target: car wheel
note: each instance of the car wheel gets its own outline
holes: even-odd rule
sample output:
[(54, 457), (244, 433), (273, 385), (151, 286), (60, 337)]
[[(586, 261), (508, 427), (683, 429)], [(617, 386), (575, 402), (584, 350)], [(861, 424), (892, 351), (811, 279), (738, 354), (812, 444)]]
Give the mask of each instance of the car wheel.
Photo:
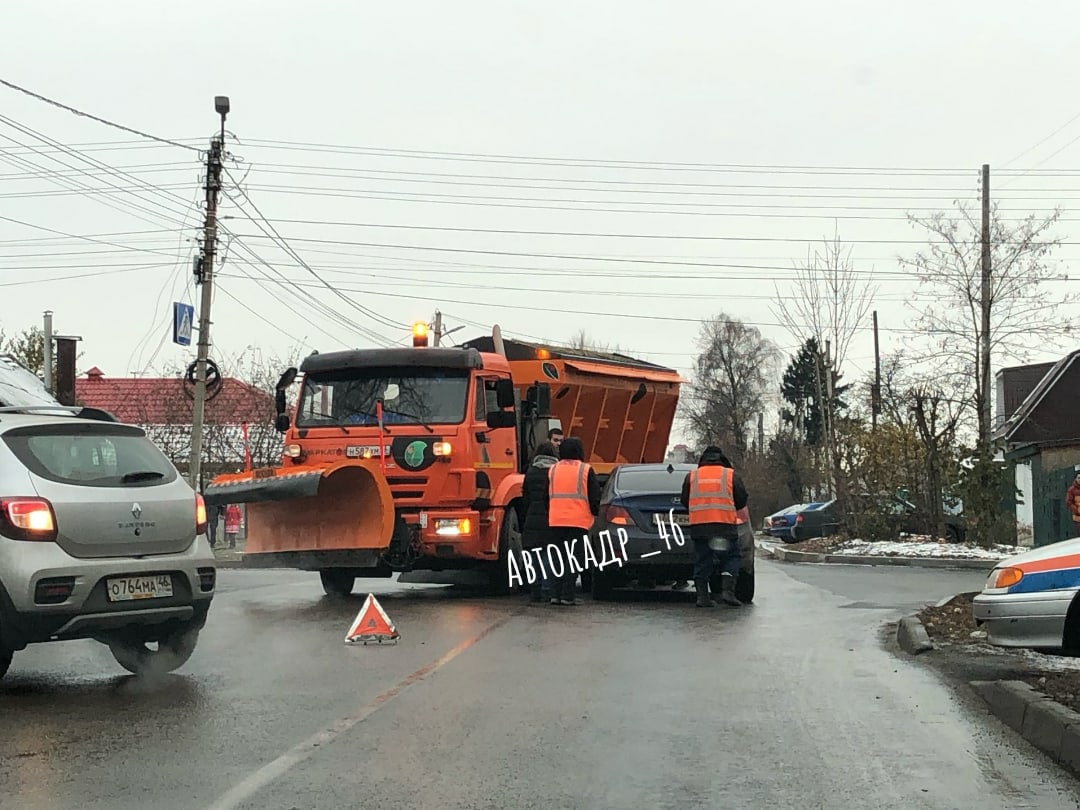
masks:
[(174, 633), (158, 641), (156, 650), (149, 647), (147, 643), (133, 640), (114, 639), (107, 642), (111, 652), (118, 664), (131, 673), (137, 675), (157, 675), (169, 673), (181, 667), (189, 660), (195, 649), (199, 635), (199, 630), (186, 629)]
[(327, 595), (337, 597), (347, 597), (352, 593), (355, 582), (355, 575), (346, 570), (340, 569), (324, 569), (319, 572), (323, 589)]
[(755, 576), (754, 571), (740, 570), (735, 586), (735, 595), (737, 599), (745, 604), (753, 601), (755, 590)]
[(946, 539), (951, 543), (958, 543), (963, 542), (959, 528), (953, 525), (946, 525)]
[(509, 584), (508, 556), (512, 553), (518, 555), (519, 560), (522, 552), (522, 537), (520, 517), (516, 504), (512, 503), (505, 510), (499, 537), (499, 553), (498, 562), (489, 569), (489, 591), (497, 596), (507, 595), (517, 589)]
[(598, 601), (605, 601), (611, 599), (613, 592), (612, 580), (609, 576), (598, 571), (593, 571), (591, 577), (591, 594), (593, 598)]
[(0, 679), (2, 679), (8, 670), (12, 661), (13, 656), (13, 652), (3, 647), (0, 647)]

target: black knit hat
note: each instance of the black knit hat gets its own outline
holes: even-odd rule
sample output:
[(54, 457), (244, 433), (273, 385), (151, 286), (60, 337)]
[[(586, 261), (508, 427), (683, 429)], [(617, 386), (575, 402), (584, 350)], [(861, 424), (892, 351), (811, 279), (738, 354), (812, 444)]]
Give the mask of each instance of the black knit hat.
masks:
[(561, 460), (565, 460), (570, 459), (575, 460), (584, 461), (584, 448), (581, 439), (576, 437), (568, 437), (559, 445), (559, 456)]
[(722, 449), (714, 445), (710, 445), (704, 450), (699, 459), (699, 465), (704, 464), (720, 464), (724, 466), (730, 467), (731, 463), (722, 450)]

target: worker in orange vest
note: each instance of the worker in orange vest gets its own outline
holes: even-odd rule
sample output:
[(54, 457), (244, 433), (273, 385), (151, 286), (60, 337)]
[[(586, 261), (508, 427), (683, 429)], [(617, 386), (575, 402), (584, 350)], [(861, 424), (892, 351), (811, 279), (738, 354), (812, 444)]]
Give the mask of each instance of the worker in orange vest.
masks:
[[(548, 524), (553, 538), (562, 550), (574, 548), (578, 567), (582, 568), (584, 537), (592, 527), (599, 510), (601, 491), (595, 472), (584, 460), (584, 449), (580, 438), (567, 437), (559, 445), (559, 461), (550, 467), (548, 473)], [(572, 568), (563, 553), (563, 576), (554, 577), (551, 604), (569, 606), (582, 604), (581, 600), (575, 598), (575, 588), (578, 572)]]
[(738, 512), (747, 505), (748, 494), (739, 476), (735, 474), (730, 462), (719, 447), (709, 446), (701, 455), (697, 468), (688, 473), (682, 488), (682, 503), (686, 504), (689, 513), (690, 531), (696, 554), (694, 576), (698, 607), (713, 607), (716, 603), (710, 598), (709, 585), (718, 556), (722, 573), (720, 597), (724, 603), (733, 606), (743, 605), (735, 595), (735, 584), (741, 565), (738, 529)]
[(1072, 516), (1073, 526), (1073, 533), (1068, 537), (1073, 538), (1080, 537), (1080, 470), (1077, 470), (1073, 481), (1067, 490), (1066, 495), (1066, 506)]

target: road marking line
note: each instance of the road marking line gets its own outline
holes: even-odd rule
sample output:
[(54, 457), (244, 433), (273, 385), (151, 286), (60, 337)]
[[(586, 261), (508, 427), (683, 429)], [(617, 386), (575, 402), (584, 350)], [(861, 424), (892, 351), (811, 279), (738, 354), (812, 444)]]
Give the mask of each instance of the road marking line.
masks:
[(332, 725), (300, 743), (276, 759), (259, 768), (227, 792), (213, 804), (209, 806), (209, 810), (228, 810), (240, 804), (308, 758), (318, 750), (369, 717), (411, 686), (440, 669), (466, 650), (510, 620), (516, 614), (509, 614), (495, 622), (476, 635), (460, 643), (435, 661), (413, 672), (392, 688), (379, 695), (352, 715), (342, 718)]

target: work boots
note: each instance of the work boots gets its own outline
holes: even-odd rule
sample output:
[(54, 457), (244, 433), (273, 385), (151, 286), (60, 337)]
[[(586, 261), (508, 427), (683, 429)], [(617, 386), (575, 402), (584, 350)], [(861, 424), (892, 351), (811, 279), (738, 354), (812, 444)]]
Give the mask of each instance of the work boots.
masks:
[(721, 576), (721, 591), (720, 595), (721, 601), (728, 605), (736, 607), (742, 606), (742, 604), (735, 594), (735, 577), (729, 573), (723, 573)]
[(709, 593), (709, 586), (708, 579), (697, 579), (694, 581), (697, 595), (696, 607), (714, 607), (717, 603), (711, 599)]

